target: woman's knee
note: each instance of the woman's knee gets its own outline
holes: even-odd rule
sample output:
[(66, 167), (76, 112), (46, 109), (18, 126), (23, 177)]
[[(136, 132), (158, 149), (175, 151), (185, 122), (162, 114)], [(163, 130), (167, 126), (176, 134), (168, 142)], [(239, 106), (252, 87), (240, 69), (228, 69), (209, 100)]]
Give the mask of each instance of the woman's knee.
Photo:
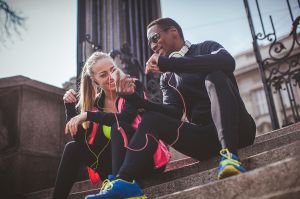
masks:
[(79, 143), (75, 141), (71, 141), (69, 142), (65, 145), (64, 152), (65, 153), (73, 153), (73, 154), (78, 152), (79, 149), (80, 151), (80, 143)]

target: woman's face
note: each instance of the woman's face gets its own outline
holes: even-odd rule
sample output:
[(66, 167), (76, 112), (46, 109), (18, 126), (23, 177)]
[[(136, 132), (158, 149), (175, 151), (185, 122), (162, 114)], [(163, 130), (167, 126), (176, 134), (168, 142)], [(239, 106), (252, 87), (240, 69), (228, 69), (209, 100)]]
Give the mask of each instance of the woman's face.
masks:
[(103, 58), (105, 59), (98, 60), (92, 67), (92, 75), (95, 82), (97, 84), (105, 91), (107, 92), (110, 91), (115, 91), (115, 84), (114, 79), (111, 78), (110, 75), (115, 69), (115, 67), (113, 64), (112, 60), (108, 58)]

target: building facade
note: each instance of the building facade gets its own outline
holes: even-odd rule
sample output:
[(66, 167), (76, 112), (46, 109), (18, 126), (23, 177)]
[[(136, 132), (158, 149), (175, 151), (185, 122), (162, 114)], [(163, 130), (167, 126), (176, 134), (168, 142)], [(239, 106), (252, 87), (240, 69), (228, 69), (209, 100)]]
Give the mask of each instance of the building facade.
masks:
[[(258, 66), (255, 55), (252, 49), (250, 49), (235, 56), (236, 66), (235, 74), (238, 84), (240, 92), (246, 107), (255, 120), (258, 134), (270, 131), (272, 129), (266, 97)], [(275, 106), (280, 127), (286, 126), (296, 122), (293, 116), (293, 112), (291, 108), (290, 93), (290, 89), (288, 86), (282, 85), (279, 93), (272, 85), (272, 90)], [(294, 41), (292, 36), (285, 36), (278, 40), (278, 42), (283, 44), (287, 50), (293, 47), (293, 51), (289, 55), (289, 57), (299, 54), (300, 50), (299, 45), (294, 45)], [(286, 59), (279, 63), (278, 71), (283, 74), (287, 72), (292, 68), (298, 66), (299, 61), (297, 57), (294, 60), (290, 59)], [(295, 102), (299, 104), (300, 100), (300, 93), (299, 84), (295, 78), (292, 82), (293, 91)], [(267, 45), (260, 45), (260, 51), (263, 59), (269, 58), (272, 43)], [(284, 57), (287, 52), (282, 50), (278, 55)], [(299, 105), (296, 105), (299, 113)], [(282, 110), (284, 105), (286, 111)], [(296, 38), (300, 38), (298, 34)]]

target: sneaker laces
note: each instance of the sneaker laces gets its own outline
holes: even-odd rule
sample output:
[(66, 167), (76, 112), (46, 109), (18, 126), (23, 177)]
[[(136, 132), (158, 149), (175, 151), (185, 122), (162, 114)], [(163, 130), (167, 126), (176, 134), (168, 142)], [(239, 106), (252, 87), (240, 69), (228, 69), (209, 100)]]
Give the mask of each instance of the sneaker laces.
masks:
[(113, 184), (109, 179), (105, 179), (107, 180), (104, 180), (101, 187), (100, 192), (104, 191), (112, 187), (113, 185)]
[(231, 163), (239, 165), (241, 165), (241, 162), (237, 160), (233, 159), (232, 158), (232, 154), (231, 156), (232, 152), (231, 154), (230, 152), (226, 147), (224, 150), (223, 148), (220, 152), (220, 155), (225, 158)]

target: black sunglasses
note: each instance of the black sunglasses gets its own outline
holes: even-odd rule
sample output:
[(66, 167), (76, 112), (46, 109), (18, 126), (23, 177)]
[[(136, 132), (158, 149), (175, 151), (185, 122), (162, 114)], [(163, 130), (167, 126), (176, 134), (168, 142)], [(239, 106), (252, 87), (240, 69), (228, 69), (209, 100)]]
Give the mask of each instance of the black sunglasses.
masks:
[(166, 28), (156, 33), (155, 33), (148, 37), (148, 44), (150, 47), (153, 42), (155, 44), (159, 41), (160, 37), (160, 33), (165, 31), (169, 29), (171, 27), (167, 27), (169, 28)]

